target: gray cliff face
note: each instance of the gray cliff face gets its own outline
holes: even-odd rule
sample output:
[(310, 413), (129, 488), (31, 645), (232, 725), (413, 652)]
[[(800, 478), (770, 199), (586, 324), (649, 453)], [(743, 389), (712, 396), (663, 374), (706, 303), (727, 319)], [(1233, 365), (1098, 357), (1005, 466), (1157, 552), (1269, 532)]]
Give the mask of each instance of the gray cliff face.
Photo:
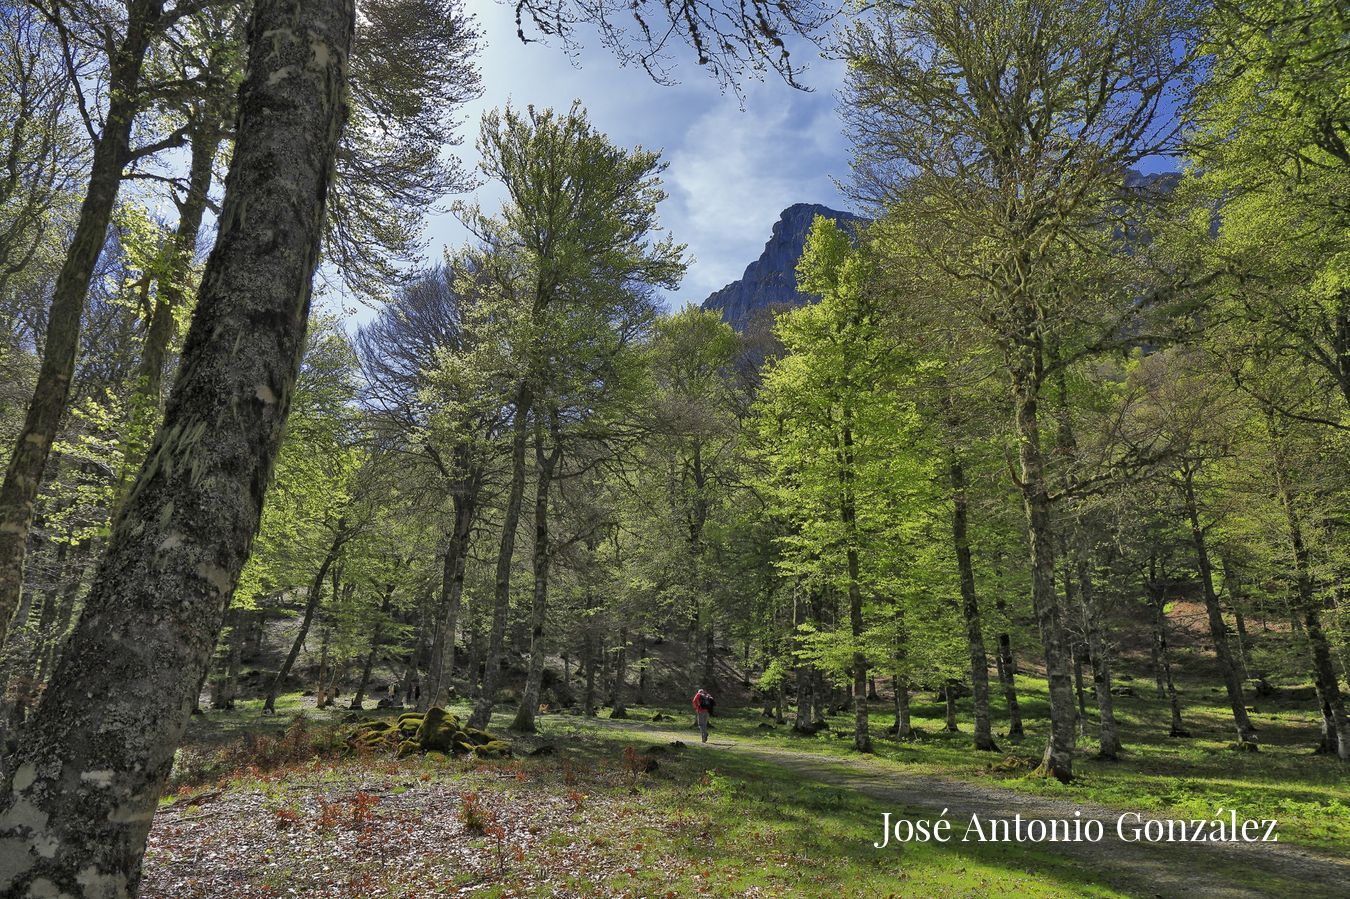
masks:
[(711, 294), (702, 304), (702, 309), (719, 311), (724, 319), (740, 332), (760, 310), (778, 306), (799, 306), (815, 301), (816, 297), (800, 293), (797, 288), (795, 268), (803, 250), (806, 236), (817, 214), (832, 219), (851, 230), (864, 220), (853, 214), (836, 210), (817, 204), (793, 204), (782, 212), (760, 257), (749, 265), (740, 279)]

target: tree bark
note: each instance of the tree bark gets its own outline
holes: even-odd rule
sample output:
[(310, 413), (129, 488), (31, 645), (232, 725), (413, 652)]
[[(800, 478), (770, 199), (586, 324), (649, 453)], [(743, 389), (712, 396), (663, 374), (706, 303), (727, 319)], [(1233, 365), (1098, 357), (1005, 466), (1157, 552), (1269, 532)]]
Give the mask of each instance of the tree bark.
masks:
[(550, 414), (550, 429), (553, 441), (552, 449), (546, 453), (542, 422), (537, 422), (535, 446), (537, 472), (534, 517), (535, 531), (532, 560), (534, 578), (530, 625), (530, 652), (526, 682), (519, 708), (510, 728), (515, 731), (532, 733), (536, 731), (535, 719), (539, 703), (546, 652), (545, 631), (551, 559), (549, 540), (549, 497), (555, 470), (561, 458), (562, 448), (556, 426), (556, 418)]
[(948, 468), (953, 501), (952, 533), (954, 550), (957, 562), (972, 681), (974, 725), (974, 745), (977, 750), (994, 751), (998, 748), (992, 738), (990, 718), (988, 659), (983, 639), (979, 606), (975, 585), (973, 564), (968, 532), (968, 501), (964, 467), (954, 447), (949, 447)]
[(1080, 534), (1075, 548), (1080, 602), (1083, 608), (1093, 678), (1099, 715), (1099, 759), (1116, 760), (1122, 750), (1118, 724), (1115, 717), (1108, 641), (1103, 635), (1102, 619), (1103, 613), (1091, 576), (1087, 549)]
[(619, 643), (616, 655), (611, 719), (623, 719), (628, 717), (625, 703), (627, 656), (628, 628), (626, 624), (620, 626), (619, 637)]
[(840, 517), (845, 533), (850, 626), (854, 645), (852, 660), (853, 692), (855, 725), (854, 749), (861, 752), (871, 752), (867, 698), (868, 662), (861, 643), (864, 632), (864, 626), (855, 499), (853, 490), (855, 457), (851, 424), (851, 410), (847, 402), (843, 404), (840, 436)]
[(1165, 594), (1163, 588), (1158, 584), (1153, 575), (1153, 563), (1151, 559), (1149, 584), (1150, 598), (1154, 614), (1154, 642), (1157, 648), (1157, 656), (1159, 667), (1159, 677), (1168, 700), (1171, 714), (1169, 736), (1179, 738), (1190, 736), (1183, 723), (1179, 698), (1172, 676), (1166, 631)]
[(583, 709), (585, 717), (596, 717), (595, 689), (596, 648), (597, 637), (593, 630), (593, 623), (589, 621), (584, 635), (583, 654), (584, 680)]
[(238, 677), (244, 639), (244, 623), (247, 615), (243, 609), (235, 607), (227, 611), (227, 624), (230, 630), (227, 655), (223, 672), (213, 685), (212, 707), (218, 710), (229, 710), (234, 708)]
[(1051, 502), (1047, 487), (1038, 416), (1038, 399), (1041, 359), (1039, 347), (1029, 350), (1031, 371), (1014, 372), (1016, 427), (1019, 447), (1020, 485), (1026, 519), (1032, 574), (1032, 599), (1041, 635), (1047, 672), (1051, 726), (1051, 733), (1039, 772), (1065, 782), (1072, 780), (1072, 760), (1076, 742), (1074, 704), (1069, 668), (1070, 661), (1054, 579), (1055, 566), (1051, 517)]
[(1204, 531), (1200, 524), (1192, 471), (1188, 465), (1182, 469), (1182, 494), (1197, 561), (1212, 643), (1225, 685), (1238, 735), (1238, 748), (1254, 752), (1258, 747), (1257, 735), (1246, 711), (1243, 686), (1228, 645), (1228, 632), (1213, 583), (1213, 575)]
[(443, 563), (440, 613), (434, 633), (427, 688), (418, 707), (424, 711), (442, 700), (442, 695), (453, 674), (457, 628), (473, 525), (477, 512), (481, 473), (473, 472), (453, 498), (455, 520)]
[(28, 531), (33, 517), (35, 501), (54, 439), (67, 403), (78, 351), (81, 320), (93, 272), (103, 248), (125, 167), (131, 156), (130, 140), (133, 124), (141, 105), (140, 80), (146, 52), (158, 35), (164, 0), (131, 0), (127, 6), (126, 32), (109, 60), (109, 104), (102, 131), (94, 146), (88, 183), (71, 242), (53, 288), (34, 392), (16, 440), (0, 490), (0, 644), (22, 595)]
[(303, 647), (318, 608), (322, 600), (324, 580), (348, 538), (345, 519), (340, 519), (331, 544), (310, 586), (301, 622), (288, 654), (279, 670), (270, 683), (264, 705), (264, 712), (275, 712), (275, 702)]
[(493, 613), (481, 689), (469, 720), (470, 726), (482, 729), (488, 725), (495, 704), (500, 675), (503, 644), (510, 607), (510, 583), (516, 538), (523, 499), (527, 448), (529, 441), (529, 414), (533, 401), (533, 392), (528, 382), (522, 382), (517, 389), (515, 400), (515, 416), (511, 458), (512, 474), (503, 519), (501, 539), (496, 566)]
[[(1021, 717), (1015, 681), (1017, 668), (1012, 648), (1010, 634), (1005, 630), (998, 634), (997, 668), (1009, 718), (1008, 738), (1015, 743), (1024, 739), (1024, 730)], [(999, 615), (1006, 618), (1006, 603), (1000, 595), (995, 601)]]
[(1277, 450), (1274, 464), (1277, 485), (1285, 511), (1290, 549), (1294, 565), (1295, 584), (1303, 619), (1304, 631), (1312, 653), (1314, 679), (1324, 720), (1330, 731), (1324, 740), (1329, 750), (1335, 751), (1341, 760), (1350, 762), (1350, 726), (1327, 639), (1322, 627), (1309, 556), (1297, 510), (1297, 496), (1289, 482), (1282, 454)]
[(353, 3), (310, 0), (257, 0), (250, 24), (248, 73), (241, 88), (236, 142), (219, 227), (161, 431), (114, 528), (83, 614), (20, 744), (17, 765), (0, 786), (0, 833), (6, 847), (0, 894), (57, 893), (122, 897), (136, 893), (147, 831), (214, 648), (229, 600), (257, 529), (300, 362), (330, 174), (344, 117), (347, 64), (355, 18)]
[(158, 278), (157, 299), (147, 324), (131, 398), (124, 455), (112, 501), (113, 515), (120, 508), (135, 476), (141, 467), (159, 421), (165, 360), (174, 335), (176, 310), (187, 304), (186, 287), (209, 197), (214, 164), (223, 133), (222, 111), (208, 102), (196, 116), (191, 145), (186, 197), (179, 205), (179, 220), (171, 241), (171, 256), (166, 273)]

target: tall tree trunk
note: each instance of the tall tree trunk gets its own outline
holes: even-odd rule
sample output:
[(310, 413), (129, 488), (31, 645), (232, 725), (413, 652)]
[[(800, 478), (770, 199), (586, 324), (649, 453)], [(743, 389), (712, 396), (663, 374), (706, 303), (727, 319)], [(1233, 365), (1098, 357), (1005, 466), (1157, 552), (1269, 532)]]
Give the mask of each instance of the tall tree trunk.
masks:
[(795, 654), (801, 651), (804, 642), (800, 633), (800, 627), (804, 617), (809, 619), (812, 611), (813, 600), (808, 599), (804, 616), (802, 608), (803, 603), (794, 596), (792, 642), (794, 650), (795, 666), (796, 707), (793, 725), (793, 730), (799, 732), (807, 731), (811, 722), (811, 691), (810, 668)]
[(362, 710), (374, 663), (384, 642), (385, 623), (391, 609), (395, 585), (391, 583), (386, 585), (379, 612), (379, 616), (372, 635), (370, 646), (363, 664), (359, 683), (350, 705), (351, 710)]
[[(1010, 634), (1005, 629), (998, 634), (998, 644), (997, 667), (1009, 718), (1008, 738), (1015, 743), (1024, 739), (1024, 731), (1017, 694), (1015, 679), (1017, 669), (1012, 647)], [(995, 601), (1000, 617), (1006, 618), (1006, 602), (1000, 595)]]
[(340, 519), (331, 544), (310, 586), (301, 622), (288, 654), (279, 670), (270, 683), (264, 705), (264, 712), (274, 712), (276, 699), (298, 658), (303, 647), (317, 610), (322, 600), (324, 581), (348, 537), (345, 519)]
[(1171, 716), (1169, 736), (1179, 738), (1190, 736), (1183, 723), (1178, 693), (1175, 686), (1171, 670), (1166, 631), (1165, 592), (1162, 586), (1154, 578), (1154, 561), (1150, 559), (1150, 573), (1148, 587), (1153, 610), (1154, 642), (1157, 648), (1157, 657), (1160, 668), (1159, 675), (1169, 702)]
[(1212, 570), (1204, 530), (1201, 526), (1194, 488), (1192, 469), (1188, 465), (1182, 469), (1182, 495), (1189, 524), (1206, 608), (1211, 639), (1226, 689), (1238, 735), (1237, 748), (1254, 751), (1258, 748), (1257, 736), (1246, 710), (1242, 681), (1232, 658), (1228, 643), (1228, 629), (1223, 619), (1220, 604), (1214, 587)]
[[(1289, 481), (1283, 455), (1277, 447), (1274, 462), (1277, 485), (1285, 511), (1291, 554), (1293, 558), (1296, 590), (1303, 619), (1304, 631), (1312, 653), (1314, 679), (1324, 720), (1331, 731), (1323, 741), (1328, 744), (1334, 741), (1336, 745), (1325, 747), (1335, 752), (1342, 761), (1350, 761), (1350, 726), (1327, 639), (1322, 627), (1309, 556), (1297, 510), (1297, 497)], [(1271, 424), (1272, 437), (1279, 441)]]
[(858, 547), (858, 536), (854, 493), (855, 463), (850, 407), (844, 403), (840, 436), (840, 488), (841, 497), (840, 514), (845, 533), (850, 626), (854, 647), (852, 658), (853, 692), (855, 721), (854, 748), (861, 752), (871, 752), (867, 698), (868, 663), (861, 644), (864, 628)]
[(620, 626), (618, 648), (616, 654), (611, 719), (623, 719), (628, 717), (625, 703), (627, 656), (628, 631), (626, 623)]
[(532, 733), (536, 731), (535, 719), (539, 704), (546, 654), (545, 631), (551, 557), (549, 542), (549, 497), (555, 470), (561, 458), (562, 448), (556, 424), (556, 414), (550, 412), (549, 427), (553, 442), (552, 449), (546, 453), (542, 422), (536, 422), (535, 448), (537, 475), (534, 516), (535, 531), (532, 560), (534, 578), (530, 625), (530, 653), (525, 686), (519, 707), (510, 728), (515, 731)]
[(958, 681), (948, 679), (942, 690), (945, 706), (945, 730), (954, 733), (959, 732), (957, 716), (955, 686)]
[(527, 450), (530, 435), (529, 414), (533, 401), (533, 392), (527, 381), (518, 386), (514, 402), (515, 412), (511, 458), (512, 474), (503, 517), (502, 531), (496, 567), (493, 612), (481, 689), (469, 720), (470, 727), (487, 728), (496, 700), (496, 693), (500, 679), (503, 644), (510, 608), (510, 585), (516, 538), (523, 500)]
[(993, 751), (998, 749), (992, 738), (990, 719), (988, 659), (982, 634), (981, 620), (968, 532), (968, 502), (964, 467), (954, 447), (949, 447), (948, 467), (953, 501), (952, 533), (954, 550), (957, 561), (972, 680), (974, 727), (974, 745), (977, 750)]
[(595, 689), (596, 669), (596, 650), (597, 636), (594, 632), (594, 622), (588, 621), (584, 634), (583, 653), (584, 682), (583, 703), (583, 709), (585, 717), (596, 717)]
[(909, 740), (913, 735), (911, 719), (909, 690), (910, 686), (908, 680), (904, 675), (897, 671), (894, 683), (894, 696), (896, 720), (896, 738), (900, 741)]
[(244, 624), (247, 614), (243, 609), (236, 606), (228, 609), (226, 621), (229, 632), (227, 653), (223, 670), (213, 684), (212, 707), (218, 710), (229, 710), (234, 708), (238, 677), (244, 639)]
[(1075, 548), (1080, 602), (1082, 603), (1090, 658), (1099, 716), (1099, 759), (1116, 760), (1122, 750), (1118, 726), (1114, 713), (1110, 659), (1108, 641), (1103, 634), (1103, 614), (1091, 575), (1087, 548), (1084, 544), (1083, 535), (1079, 534)]
[(113, 494), (112, 507), (114, 515), (125, 501), (127, 492), (143, 463), (160, 418), (165, 361), (174, 335), (176, 311), (188, 303), (186, 291), (199, 233), (208, 203), (215, 159), (223, 136), (222, 110), (218, 109), (219, 102), (207, 102), (194, 114), (186, 197), (179, 205), (179, 220), (171, 240), (170, 256), (166, 271), (158, 277), (156, 302), (148, 320), (129, 406), (130, 410), (124, 441), (124, 455)]
[(639, 632), (636, 645), (636, 659), (638, 666), (638, 677), (636, 697), (636, 704), (641, 706), (646, 705), (649, 676), (649, 670), (647, 654), (647, 641), (644, 633)]
[(441, 697), (453, 676), (457, 628), (473, 525), (477, 513), (478, 497), (482, 475), (476, 472), (469, 476), (453, 498), (455, 520), (443, 563), (441, 591), (441, 606), (434, 631), (427, 687), (418, 706), (423, 710), (443, 701)]
[(125, 167), (131, 158), (130, 138), (134, 120), (142, 104), (140, 85), (143, 63), (149, 47), (157, 39), (164, 0), (131, 0), (127, 6), (126, 31), (109, 60), (108, 105), (102, 132), (95, 143), (88, 182), (73, 236), (53, 288), (34, 392), (16, 439), (0, 491), (0, 645), (21, 597), (28, 531), (33, 517), (35, 501), (53, 441), (66, 406), (75, 369), (82, 316), (93, 271), (101, 253)]
[(331, 636), (332, 628), (325, 622), (320, 628), (320, 659), (315, 684), (315, 693), (316, 709), (322, 709), (327, 708), (331, 701), (327, 691)]
[(355, 19), (353, 3), (310, 0), (257, 0), (250, 24), (249, 58), (240, 97), (236, 142), (215, 247), (210, 257), (162, 429), (118, 519), (75, 632), (21, 741), (16, 765), (0, 785), (0, 831), (6, 844), (0, 894), (56, 893), (126, 897), (138, 889), (145, 841), (158, 800), (211, 658), (224, 614), (256, 531), (303, 351), (312, 276), (318, 260), (327, 187), (344, 116), (348, 58)]
[(1051, 726), (1051, 733), (1039, 772), (1065, 782), (1072, 780), (1072, 762), (1076, 741), (1074, 703), (1070, 674), (1070, 661), (1059, 602), (1054, 583), (1055, 566), (1050, 496), (1048, 492), (1038, 417), (1038, 401), (1041, 359), (1039, 347), (1029, 350), (1031, 371), (1015, 372), (1015, 407), (1020, 469), (1020, 486), (1026, 519), (1032, 574), (1032, 598), (1041, 636), (1047, 672)]

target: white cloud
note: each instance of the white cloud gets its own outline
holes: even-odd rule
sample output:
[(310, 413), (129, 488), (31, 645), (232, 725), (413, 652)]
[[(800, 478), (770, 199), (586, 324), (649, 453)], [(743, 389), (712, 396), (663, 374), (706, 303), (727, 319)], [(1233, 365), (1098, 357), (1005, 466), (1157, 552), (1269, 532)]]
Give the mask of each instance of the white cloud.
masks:
[[(467, 165), (476, 165), (473, 141), (481, 112), (505, 104), (565, 107), (577, 98), (585, 105), (594, 124), (618, 144), (663, 149), (670, 164), (665, 181), (670, 197), (661, 207), (662, 224), (697, 258), (671, 305), (701, 301), (708, 293), (739, 277), (745, 266), (758, 256), (781, 209), (797, 201), (839, 205), (841, 201), (830, 177), (842, 177), (846, 152), (834, 110), (834, 92), (843, 74), (840, 65), (819, 62), (808, 77), (817, 92), (798, 92), (775, 80), (748, 85), (742, 110), (736, 96), (720, 93), (712, 79), (684, 58), (677, 73), (685, 81), (673, 86), (656, 86), (640, 69), (624, 68), (594, 40), (580, 53), (578, 66), (556, 47), (519, 44), (510, 6), (482, 2), (477, 10), (488, 44), (480, 59), (485, 95), (464, 111), (466, 142), (460, 150)], [(428, 223), (428, 260), (438, 260), (443, 246), (463, 241), (467, 236), (450, 214), (436, 216)], [(477, 197), (489, 210), (501, 201), (500, 192), (486, 186)]]

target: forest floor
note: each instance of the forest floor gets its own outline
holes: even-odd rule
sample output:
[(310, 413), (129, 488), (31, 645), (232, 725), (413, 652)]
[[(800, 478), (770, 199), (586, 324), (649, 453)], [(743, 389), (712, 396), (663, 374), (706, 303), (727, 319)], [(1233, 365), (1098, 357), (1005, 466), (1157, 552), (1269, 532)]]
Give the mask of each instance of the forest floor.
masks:
[[(901, 744), (882, 734), (892, 719), (878, 702), (873, 714), (874, 755), (862, 757), (849, 749), (850, 715), (830, 720), (834, 732), (804, 738), (748, 709), (717, 717), (711, 744), (700, 746), (686, 709), (640, 708), (624, 722), (555, 714), (540, 717), (540, 736), (517, 740), (518, 758), (506, 760), (350, 757), (338, 750), (342, 713), (306, 711), (326, 749), (287, 754), (268, 742), (303, 705), (300, 696), (285, 697), (281, 715), (263, 718), (252, 705), (195, 719), (168, 795), (152, 828), (143, 895), (173, 897), (376, 896), (1291, 896), (1341, 895), (1350, 873), (1350, 785), (1339, 762), (1308, 753), (1313, 729), (1304, 704), (1257, 706), (1264, 748), (1254, 756), (1229, 751), (1222, 706), (1192, 698), (1186, 714), (1195, 738), (1176, 742), (1151, 736), (1166, 719), (1161, 701), (1123, 696), (1119, 712), (1128, 752), (1119, 763), (1094, 761), (1085, 739), (1076, 782), (1067, 786), (1028, 776), (1041, 742), (1038, 681), (1028, 677), (1022, 686), (1029, 729), (1027, 740), (993, 755), (969, 749), (968, 710), (961, 705), (966, 735), (942, 732), (942, 704), (919, 696), (912, 707), (921, 738)], [(933, 819), (945, 808), (958, 836), (973, 813), (993, 818), (1099, 817), (1107, 834), (1101, 843), (912, 843), (876, 849), (883, 816)], [(1115, 838), (1115, 820), (1122, 810), (1182, 819), (1212, 818), (1219, 808), (1237, 810), (1239, 818), (1277, 818), (1280, 844), (1125, 844)], [(556, 747), (552, 755), (526, 755), (541, 744)], [(510, 719), (504, 712), (493, 724), (503, 730)], [(675, 718), (652, 723), (656, 710)]]

